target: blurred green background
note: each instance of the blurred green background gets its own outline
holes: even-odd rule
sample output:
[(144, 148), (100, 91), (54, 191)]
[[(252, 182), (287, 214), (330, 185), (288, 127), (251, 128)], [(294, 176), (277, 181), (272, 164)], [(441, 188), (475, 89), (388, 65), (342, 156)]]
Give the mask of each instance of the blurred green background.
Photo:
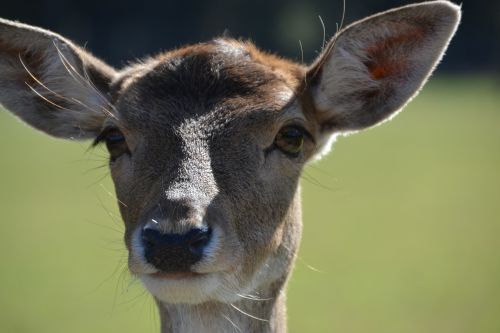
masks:
[[(500, 333), (500, 86), (500, 82), (487, 77), (441, 76), (432, 79), (421, 94), (394, 120), (371, 130), (339, 140), (328, 157), (308, 167), (302, 179), (305, 230), (299, 259), (289, 285), (289, 332), (398, 333), (445, 332), (456, 333)], [(88, 143), (72, 143), (49, 138), (27, 127), (2, 110), (0, 114), (0, 333), (27, 332), (158, 332), (159, 326), (155, 306), (150, 297), (126, 271), (121, 223), (111, 194), (113, 190), (106, 167), (106, 153), (101, 149), (88, 151)]]
[[(393, 333), (500, 333), (500, 93), (500, 2), (489, 0), (464, 0), (462, 24), (435, 76), (419, 96), (393, 121), (365, 132), (339, 139), (331, 155), (307, 168), (302, 179), (305, 230), (299, 259), (289, 285), (288, 311), (290, 332)], [(159, 332), (159, 325), (154, 303), (138, 282), (129, 277), (126, 267), (126, 252), (122, 243), (122, 227), (106, 165), (108, 156), (102, 148), (88, 151), (89, 143), (72, 143), (49, 138), (20, 123), (5, 111), (0, 109), (0, 333)], [(119, 69), (129, 60), (188, 43), (203, 41), (223, 33), (252, 39), (260, 46), (296, 60), (312, 61), (321, 48), (324, 33), (318, 15), (324, 20), (326, 39), (333, 35), (342, 13), (342, 0), (225, 0), (201, 1), (116, 0), (76, 2), (61, 0), (29, 0), (4, 2), (0, 16), (52, 29), (82, 45)], [(347, 0), (346, 23), (392, 7), (419, 1), (405, 0)]]

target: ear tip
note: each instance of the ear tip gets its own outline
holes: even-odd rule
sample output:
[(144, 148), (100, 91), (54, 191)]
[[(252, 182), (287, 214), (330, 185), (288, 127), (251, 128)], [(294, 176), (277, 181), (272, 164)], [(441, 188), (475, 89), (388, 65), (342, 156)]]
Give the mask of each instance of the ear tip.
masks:
[(437, 0), (431, 1), (423, 2), (407, 6), (416, 9), (415, 14), (429, 17), (432, 20), (441, 28), (435, 31), (449, 39), (455, 34), (461, 19), (461, 6), (447, 0)]
[(459, 5), (451, 1), (447, 0), (435, 0), (437, 1), (433, 1), (433, 2), (441, 4), (444, 7), (446, 7), (456, 12), (460, 12), (462, 4)]
[(449, 30), (450, 38), (454, 35), (458, 27), (461, 20), (462, 11), (461, 10), (461, 6), (449, 1), (440, 1), (442, 6), (441, 13), (447, 20), (447, 25), (449, 26)]
[(448, 14), (452, 17), (456, 19), (456, 21), (459, 21), (461, 17), (461, 10), (462, 4), (459, 5), (454, 3), (450, 1), (441, 1), (443, 8), (443, 9), (447, 10)]
[(417, 5), (418, 6), (429, 6), (432, 11), (438, 15), (445, 16), (451, 19), (453, 23), (458, 23), (461, 18), (461, 4), (459, 5), (447, 0), (439, 0), (435, 1), (424, 2)]

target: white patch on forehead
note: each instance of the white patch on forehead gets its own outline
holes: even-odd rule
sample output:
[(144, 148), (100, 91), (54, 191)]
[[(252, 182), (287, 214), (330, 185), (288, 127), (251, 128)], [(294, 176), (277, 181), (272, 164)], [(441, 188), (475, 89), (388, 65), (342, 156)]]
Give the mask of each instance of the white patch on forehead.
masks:
[(275, 93), (276, 98), (280, 101), (285, 103), (290, 101), (294, 96), (294, 92), (289, 88), (285, 86), (284, 87)]
[(229, 41), (222, 39), (216, 39), (214, 42), (218, 45), (217, 50), (220, 52), (231, 56), (244, 58), (249, 59), (248, 51), (244, 48), (244, 46), (238, 43), (233, 41)]

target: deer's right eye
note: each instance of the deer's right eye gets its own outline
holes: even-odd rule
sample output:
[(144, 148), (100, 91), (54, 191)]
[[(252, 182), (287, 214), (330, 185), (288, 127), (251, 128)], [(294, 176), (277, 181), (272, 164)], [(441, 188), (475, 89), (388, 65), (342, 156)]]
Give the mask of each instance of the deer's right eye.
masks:
[(130, 152), (124, 135), (119, 129), (115, 128), (110, 128), (104, 130), (95, 140), (93, 145), (96, 145), (102, 142), (105, 142), (107, 148), (110, 154), (110, 158), (111, 162), (115, 161), (118, 158), (124, 154), (130, 154)]

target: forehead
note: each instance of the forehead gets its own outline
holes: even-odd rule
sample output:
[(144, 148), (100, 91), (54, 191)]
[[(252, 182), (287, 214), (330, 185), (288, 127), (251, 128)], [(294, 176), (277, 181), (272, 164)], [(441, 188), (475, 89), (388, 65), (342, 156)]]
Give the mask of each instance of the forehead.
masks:
[(201, 118), (210, 114), (215, 119), (239, 118), (265, 116), (282, 109), (294, 96), (299, 88), (304, 69), (299, 65), (259, 51), (252, 44), (226, 39), (219, 39), (207, 43), (190, 46), (169, 52), (152, 59), (144, 64), (138, 65), (124, 81), (126, 85), (118, 102), (120, 116), (129, 126), (138, 127), (144, 126), (149, 128), (153, 125), (164, 127), (171, 127), (188, 119)]

